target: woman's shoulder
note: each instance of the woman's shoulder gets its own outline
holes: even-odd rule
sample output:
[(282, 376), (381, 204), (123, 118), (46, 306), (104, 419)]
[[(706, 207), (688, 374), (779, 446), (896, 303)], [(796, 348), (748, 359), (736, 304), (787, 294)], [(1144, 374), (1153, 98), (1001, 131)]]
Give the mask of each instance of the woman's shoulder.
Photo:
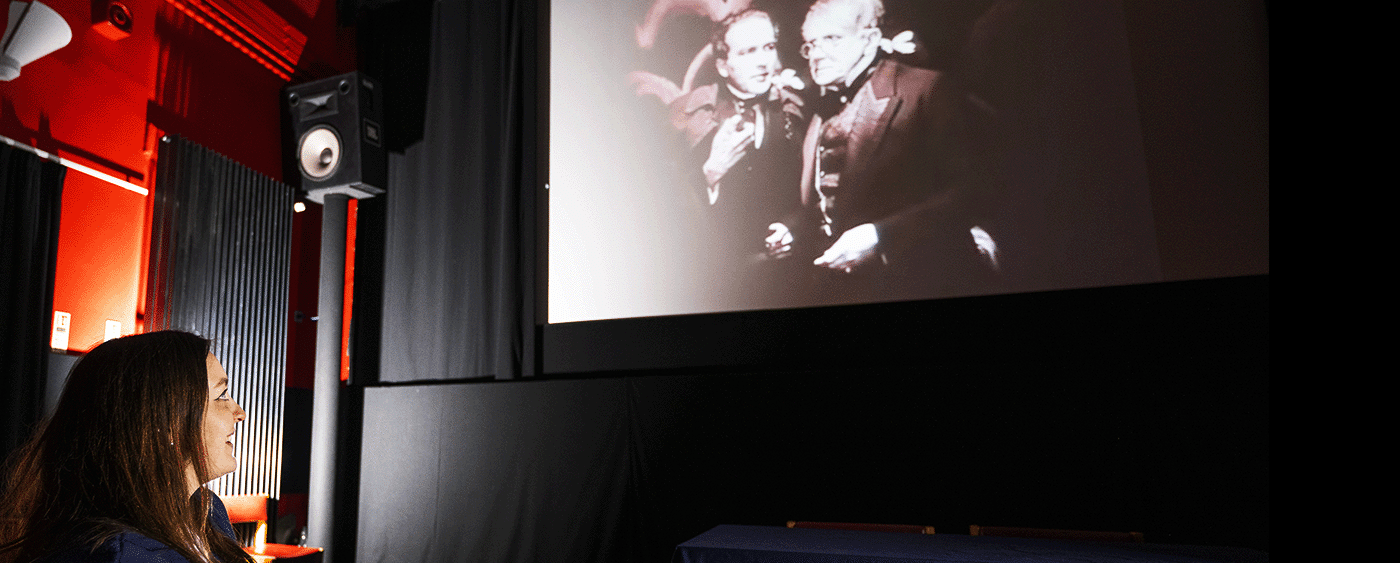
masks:
[(219, 532), (233, 540), (238, 542), (234, 529), (233, 529), (227, 509), (221, 499), (217, 494), (210, 494), (211, 498), (209, 521)]
[[(91, 542), (75, 542), (47, 557), (40, 559), (38, 563), (191, 563), (179, 551), (162, 542), (130, 529), (118, 526), (125, 530), (114, 534), (95, 547)], [(236, 536), (229, 521), (227, 509), (217, 495), (211, 495), (211, 500), (209, 520), (211, 525), (222, 534), (237, 542)]]
[(42, 563), (190, 563), (179, 552), (165, 544), (136, 532), (124, 532), (110, 538), (95, 548), (89, 545), (76, 545), (42, 560)]

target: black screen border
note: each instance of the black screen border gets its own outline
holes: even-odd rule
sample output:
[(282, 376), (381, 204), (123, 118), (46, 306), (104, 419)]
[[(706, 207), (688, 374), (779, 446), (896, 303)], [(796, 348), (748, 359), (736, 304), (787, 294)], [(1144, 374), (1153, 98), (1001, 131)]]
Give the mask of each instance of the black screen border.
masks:
[[(1263, 215), (1240, 218), (1253, 230), (1242, 261), (1191, 266), (1192, 249), (1211, 243), (1209, 229), (1185, 229), (1161, 247), (1165, 282), (906, 302), (554, 323), (548, 323), (549, 157), (550, 0), (537, 0), (539, 21), (536, 141), (538, 178), (536, 188), (535, 374), (541, 377), (594, 377), (650, 372), (673, 373), (848, 369), (940, 363), (970, 364), (1003, 361), (1011, 353), (1021, 360), (1084, 356), (1143, 358), (1186, 350), (1202, 354), (1207, 347), (1268, 346), (1268, 77), (1267, 4), (1262, 0), (1204, 6), (1183, 3), (1124, 1), (1154, 210), (1158, 219), (1191, 212), (1201, 200), (1220, 206), (1208, 216), (1183, 221), (1220, 222), (1242, 209)], [(1179, 107), (1163, 110), (1178, 95), (1206, 104), (1206, 97), (1238, 92), (1216, 108), (1222, 112), (1246, 109), (1244, 121), (1201, 118), (1194, 132), (1181, 132)], [(1246, 71), (1232, 76), (1218, 69), (1181, 88), (1179, 81), (1204, 52), (1222, 46), (1239, 50), (1225, 54), (1229, 65)], [(1179, 204), (1163, 211), (1157, 202), (1185, 191)], [(1183, 172), (1179, 164), (1206, 159), (1210, 165)], [(1193, 135), (1207, 142), (1184, 144), (1182, 135)], [(1263, 106), (1254, 105), (1262, 90)], [(1217, 186), (1232, 188), (1222, 196)], [(1204, 30), (1186, 24), (1205, 23)]]

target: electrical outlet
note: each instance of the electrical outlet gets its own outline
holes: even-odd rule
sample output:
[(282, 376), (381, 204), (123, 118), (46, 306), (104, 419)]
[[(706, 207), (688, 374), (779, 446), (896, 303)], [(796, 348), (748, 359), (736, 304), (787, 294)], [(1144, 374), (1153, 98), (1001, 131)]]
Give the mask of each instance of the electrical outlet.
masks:
[(71, 323), (71, 314), (67, 312), (55, 311), (53, 321), (51, 339), (51, 348), (58, 350), (66, 350), (68, 347)]
[(120, 321), (108, 319), (105, 325), (104, 342), (110, 340), (121, 337), (122, 335), (122, 324)]

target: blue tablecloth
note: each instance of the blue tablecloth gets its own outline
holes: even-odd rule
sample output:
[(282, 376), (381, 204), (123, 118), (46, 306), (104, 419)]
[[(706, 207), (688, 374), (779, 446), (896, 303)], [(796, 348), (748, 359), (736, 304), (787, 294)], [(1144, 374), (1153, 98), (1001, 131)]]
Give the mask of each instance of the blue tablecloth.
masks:
[(1268, 554), (1253, 549), (1144, 543), (1114, 543), (940, 534), (927, 535), (819, 529), (791, 529), (783, 527), (720, 525), (679, 545), (672, 558), (673, 563), (897, 563), (924, 562), (957, 563), (1018, 563), (1029, 562), (1104, 563), (1251, 563), (1268, 561)]

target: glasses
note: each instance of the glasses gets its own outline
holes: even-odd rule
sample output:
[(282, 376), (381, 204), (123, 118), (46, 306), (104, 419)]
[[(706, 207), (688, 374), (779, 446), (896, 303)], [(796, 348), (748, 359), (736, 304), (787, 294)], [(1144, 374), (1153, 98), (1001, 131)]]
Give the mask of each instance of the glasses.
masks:
[(810, 58), (811, 51), (815, 48), (819, 48), (824, 52), (829, 54), (832, 47), (841, 42), (853, 36), (832, 34), (804, 42), (800, 48), (800, 53), (803, 58)]

